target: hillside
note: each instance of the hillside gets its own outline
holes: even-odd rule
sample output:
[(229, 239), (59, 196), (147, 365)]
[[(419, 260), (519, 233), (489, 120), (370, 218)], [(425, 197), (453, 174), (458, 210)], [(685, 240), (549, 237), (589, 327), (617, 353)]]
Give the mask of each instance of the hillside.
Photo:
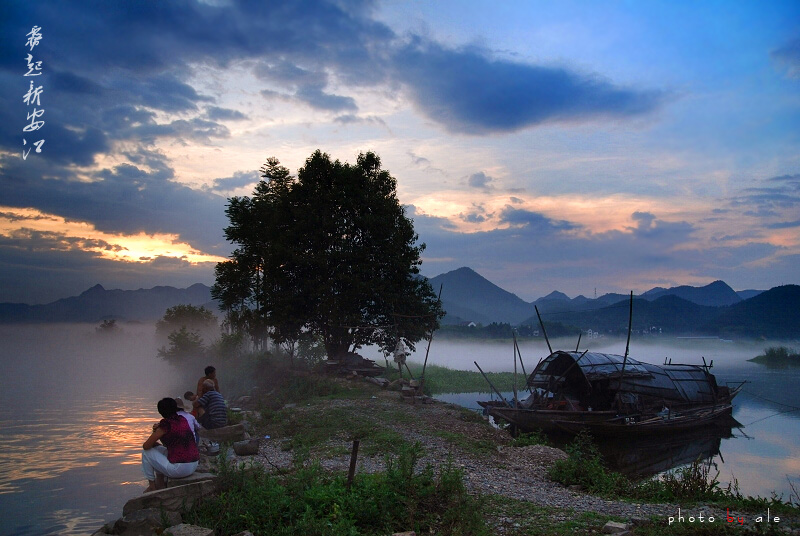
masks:
[(33, 305), (0, 303), (0, 323), (90, 322), (98, 322), (108, 319), (148, 322), (160, 319), (168, 308), (178, 304), (203, 305), (216, 312), (218, 308), (212, 303), (209, 286), (196, 284), (184, 289), (165, 286), (160, 286), (150, 289), (128, 290), (107, 290), (98, 284), (78, 296), (62, 299), (45, 305)]
[(642, 294), (641, 297), (651, 301), (666, 296), (674, 296), (699, 305), (714, 306), (716, 307), (737, 304), (743, 300), (732, 288), (722, 281), (719, 280), (702, 287), (682, 286), (667, 289), (661, 288), (655, 288)]
[(502, 322), (517, 324), (529, 316), (533, 311), (533, 306), (515, 295), (502, 289), (468, 267), (463, 267), (429, 279), (436, 293), (442, 285), (442, 304), (448, 314), (443, 323), (454, 324), (463, 321), (472, 321), (478, 323)]
[(768, 290), (738, 304), (721, 310), (719, 315), (702, 326), (705, 330), (727, 336), (743, 335), (747, 336), (773, 338), (795, 337), (800, 336), (800, 285), (785, 285)]
[[(652, 301), (641, 298), (635, 298), (633, 304), (633, 318), (632, 329), (637, 332), (659, 331), (663, 334), (678, 335), (698, 334), (697, 327), (706, 324), (718, 316), (718, 308), (698, 305), (674, 296), (664, 296)], [(592, 310), (578, 310), (542, 311), (542, 318), (546, 328), (548, 323), (558, 323), (586, 330), (591, 329), (602, 333), (623, 334), (627, 332), (629, 321), (630, 306), (629, 297), (613, 305), (606, 306), (599, 302)], [(538, 318), (534, 315), (522, 323), (526, 325), (538, 326)]]

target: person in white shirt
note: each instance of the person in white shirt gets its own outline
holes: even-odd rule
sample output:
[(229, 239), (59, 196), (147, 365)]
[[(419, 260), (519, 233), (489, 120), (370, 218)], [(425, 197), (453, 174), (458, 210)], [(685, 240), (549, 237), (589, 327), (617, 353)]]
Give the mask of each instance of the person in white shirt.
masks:
[(186, 420), (195, 437), (196, 442), (198, 445), (200, 440), (199, 433), (201, 426), (193, 415), (185, 410), (184, 402), (180, 397), (176, 397), (175, 401), (178, 406), (178, 415), (183, 416)]

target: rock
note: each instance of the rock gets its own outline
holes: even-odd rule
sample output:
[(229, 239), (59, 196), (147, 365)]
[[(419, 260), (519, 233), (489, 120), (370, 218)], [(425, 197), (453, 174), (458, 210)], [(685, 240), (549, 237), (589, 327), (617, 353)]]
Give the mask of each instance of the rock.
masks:
[(168, 528), (164, 531), (164, 535), (175, 536), (214, 536), (214, 530), (212, 529), (206, 528), (188, 524), (180, 524)]
[(126, 516), (133, 512), (148, 508), (160, 508), (169, 511), (178, 511), (185, 507), (190, 507), (197, 499), (214, 493), (216, 487), (214, 480), (205, 480), (189, 484), (145, 493), (130, 500), (123, 506), (123, 516)]
[(380, 386), (384, 388), (388, 386), (390, 382), (386, 378), (378, 377), (364, 377), (365, 381), (373, 383)]
[(629, 528), (628, 524), (610, 521), (603, 526), (602, 532), (606, 534), (621, 534), (627, 532)]
[(241, 441), (233, 443), (233, 449), (236, 455), (241, 456), (253, 455), (258, 454), (259, 450), (259, 441), (256, 439), (251, 439), (249, 440)]
[(569, 490), (575, 492), (580, 492), (584, 489), (583, 488), (580, 484), (569, 485), (568, 488)]
[(113, 534), (113, 525), (112, 523), (108, 523), (93, 533), (92, 534), (91, 536), (103, 536)]
[(416, 532), (412, 531), (406, 531), (408, 532), (394, 533), (393, 532), (392, 536), (416, 536)]
[(250, 531), (246, 530), (247, 531), (243, 531), (232, 536), (255, 536)]
[(209, 472), (201, 472), (197, 471), (187, 477), (181, 478), (172, 478), (168, 479), (167, 484), (167, 488), (190, 484), (196, 482), (208, 480), (213, 480), (217, 478), (217, 475)]
[(246, 439), (246, 432), (245, 427), (241, 424), (234, 425), (211, 429), (202, 429), (199, 433), (200, 437), (209, 440), (219, 442), (234, 442)]
[(155, 508), (146, 508), (131, 513), (118, 520), (114, 525), (113, 533), (124, 536), (152, 536), (154, 530), (163, 528), (164, 522), (168, 525), (176, 525), (182, 523), (181, 515), (177, 512), (170, 512), (164, 511), (162, 517), (162, 510)]

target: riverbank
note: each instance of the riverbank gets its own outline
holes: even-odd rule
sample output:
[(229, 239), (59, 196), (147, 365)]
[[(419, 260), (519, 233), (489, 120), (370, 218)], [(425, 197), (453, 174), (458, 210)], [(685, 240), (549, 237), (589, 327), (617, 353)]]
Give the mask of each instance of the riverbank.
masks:
[[(490, 532), (502, 536), (519, 536), (531, 534), (592, 534), (600, 531), (609, 520), (631, 525), (633, 534), (694, 534), (700, 527), (685, 520), (704, 518), (703, 530), (708, 534), (745, 534), (758, 529), (763, 534), (765, 525), (756, 525), (756, 520), (766, 514), (706, 505), (639, 504), (595, 496), (554, 482), (547, 477), (547, 468), (567, 455), (559, 449), (540, 445), (515, 447), (509, 434), (493, 427), (480, 415), (457, 406), (440, 402), (411, 404), (394, 391), (388, 391), (359, 380), (335, 380), (326, 394), (298, 403), (278, 404), (245, 414), (255, 436), (261, 438), (258, 454), (248, 459), (274, 473), (316, 463), (328, 472), (346, 473), (350, 463), (353, 439), (359, 440), (356, 475), (380, 473), (386, 469), (386, 456), (396, 454), (400, 445), (418, 443), (422, 450), (417, 468), (429, 465), (437, 472), (450, 464), (462, 472), (465, 487), (470, 494), (477, 497)], [(798, 519), (782, 519), (767, 528), (781, 534), (799, 528)], [(729, 515), (744, 522), (734, 529), (726, 522)]]

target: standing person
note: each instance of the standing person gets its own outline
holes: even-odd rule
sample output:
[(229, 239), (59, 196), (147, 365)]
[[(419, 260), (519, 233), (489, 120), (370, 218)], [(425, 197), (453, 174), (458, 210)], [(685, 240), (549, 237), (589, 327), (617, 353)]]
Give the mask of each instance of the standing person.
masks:
[(220, 393), (215, 390), (213, 381), (209, 379), (202, 383), (203, 395), (193, 402), (193, 406), (204, 410), (198, 419), (199, 424), (208, 429), (219, 428), (227, 425), (227, 406), (224, 399)]
[[(187, 420), (178, 414), (178, 407), (174, 398), (163, 398), (157, 403), (157, 408), (163, 419), (154, 425), (152, 435), (143, 443), (142, 462), (142, 470), (149, 484), (145, 492), (165, 488), (165, 477), (176, 478), (182, 478), (190, 475), (196, 470), (199, 459), (199, 453), (194, 436)], [(159, 439), (163, 445), (158, 445)]]
[(178, 414), (186, 419), (195, 437), (195, 442), (199, 444), (199, 429), (201, 428), (195, 416), (188, 412), (187, 412), (182, 398), (178, 397), (175, 400), (178, 410)]
[(215, 367), (209, 365), (204, 369), (205, 375), (198, 380), (196, 393), (198, 397), (204, 393), (203, 388), (203, 383), (208, 380), (213, 381), (215, 391), (219, 392), (219, 384), (217, 379)]

